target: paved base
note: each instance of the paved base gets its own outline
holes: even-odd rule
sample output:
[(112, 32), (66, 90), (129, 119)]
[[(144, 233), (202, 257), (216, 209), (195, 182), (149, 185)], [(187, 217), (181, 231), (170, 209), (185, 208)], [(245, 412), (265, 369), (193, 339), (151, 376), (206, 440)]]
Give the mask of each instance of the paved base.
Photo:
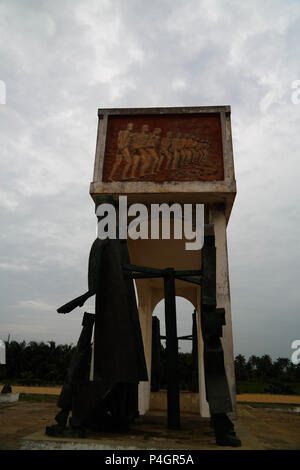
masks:
[(17, 402), (19, 399), (19, 393), (0, 393), (0, 403), (10, 403)]
[(44, 431), (35, 432), (21, 439), (20, 446), (20, 450), (196, 450), (203, 449), (216, 450), (233, 449), (237, 450), (256, 449), (263, 449), (258, 440), (257, 440), (243, 429), (239, 424), (236, 424), (236, 430), (238, 435), (242, 441), (242, 447), (238, 448), (216, 446), (214, 433), (210, 425), (209, 419), (193, 415), (181, 416), (181, 430), (170, 430), (166, 428), (166, 417), (153, 413), (148, 415), (140, 417), (131, 428), (129, 433), (119, 434), (103, 433), (95, 434), (89, 433), (85, 439), (67, 438), (56, 438), (47, 436)]
[(36, 402), (20, 400), (14, 403), (0, 403), (0, 450), (37, 449), (62, 449), (66, 448), (99, 449), (113, 450), (118, 449), (161, 449), (166, 450), (177, 449), (224, 450), (222, 449), (247, 450), (263, 449), (268, 450), (300, 450), (300, 414), (282, 410), (259, 408), (247, 405), (238, 405), (238, 417), (235, 423), (237, 433), (242, 442), (242, 447), (238, 448), (219, 447), (215, 445), (215, 439), (207, 418), (182, 415), (182, 429), (178, 431), (166, 430), (166, 416), (159, 412), (146, 417), (140, 417), (131, 429), (129, 434), (107, 434), (89, 435), (87, 439), (57, 439), (48, 437), (44, 433), (46, 427), (56, 423), (54, 418), (58, 411), (55, 401), (45, 402)]

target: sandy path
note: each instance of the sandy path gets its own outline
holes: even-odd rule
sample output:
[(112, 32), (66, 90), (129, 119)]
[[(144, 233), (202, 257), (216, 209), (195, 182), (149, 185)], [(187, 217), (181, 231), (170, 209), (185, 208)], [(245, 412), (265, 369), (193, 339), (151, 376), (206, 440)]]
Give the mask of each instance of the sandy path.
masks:
[[(261, 394), (240, 394), (236, 396), (238, 402), (246, 402), (269, 403), (277, 403), (296, 404), (300, 404), (300, 395), (283, 395)], [(12, 392), (17, 393), (48, 394), (59, 395), (62, 387), (38, 387), (16, 386), (12, 386)], [(1, 384), (0, 388), (2, 388)]]
[[(41, 394), (48, 394), (59, 395), (61, 390), (61, 387), (47, 387), (31, 386), (33, 387), (27, 386), (12, 386), (12, 393), (20, 393)], [(2, 388), (1, 384), (0, 388)]]
[(300, 396), (298, 395), (285, 395), (259, 394), (241, 394), (237, 395), (237, 401), (240, 402), (246, 402), (269, 403), (273, 403), (294, 404), (299, 404), (300, 406)]

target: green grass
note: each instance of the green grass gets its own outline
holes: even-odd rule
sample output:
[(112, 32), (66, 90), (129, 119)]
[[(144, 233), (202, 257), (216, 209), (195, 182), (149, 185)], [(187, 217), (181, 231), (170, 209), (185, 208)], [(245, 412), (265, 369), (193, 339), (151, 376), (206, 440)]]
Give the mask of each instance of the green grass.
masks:
[(238, 394), (249, 393), (264, 393), (264, 389), (265, 389), (267, 384), (264, 382), (254, 381), (248, 380), (250, 381), (243, 381), (237, 382), (237, 392)]
[(20, 393), (19, 397), (19, 401), (36, 402), (56, 402), (58, 398), (58, 395), (48, 394), (36, 394), (24, 393)]
[(251, 402), (247, 402), (239, 401), (238, 404), (247, 405), (248, 405), (254, 408), (275, 408), (275, 409), (279, 408), (284, 409), (284, 408), (288, 409), (295, 408), (299, 408), (299, 404), (281, 403), (263, 403)]
[(300, 383), (285, 382), (271, 381), (273, 380), (266, 381), (260, 380), (262, 381), (257, 380), (237, 381), (237, 394), (251, 393), (255, 394), (256, 393), (266, 393), (288, 395), (300, 395)]

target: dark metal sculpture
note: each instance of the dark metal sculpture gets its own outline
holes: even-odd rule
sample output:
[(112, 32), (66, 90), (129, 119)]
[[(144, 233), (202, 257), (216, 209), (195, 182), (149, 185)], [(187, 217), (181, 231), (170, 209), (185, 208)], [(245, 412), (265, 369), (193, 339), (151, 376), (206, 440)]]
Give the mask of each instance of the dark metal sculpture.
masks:
[[(207, 227), (202, 254), (202, 270), (176, 271), (172, 268), (160, 269), (131, 265), (126, 240), (115, 239), (95, 240), (90, 251), (88, 277), (88, 291), (56, 310), (60, 313), (68, 313), (78, 306), (82, 306), (89, 297), (96, 295), (95, 307), (96, 315), (85, 313), (83, 320), (83, 329), (73, 356), (58, 402), (61, 411), (56, 416), (57, 425), (46, 427), (46, 434), (54, 436), (74, 436), (83, 437), (86, 427), (104, 431), (126, 430), (138, 414), (137, 389), (139, 381), (147, 381), (148, 379), (138, 312), (133, 283), (133, 279), (142, 279), (162, 277), (164, 281), (165, 302), (166, 338), (167, 406), (167, 416), (168, 428), (180, 429), (179, 383), (178, 376), (178, 345), (175, 294), (175, 278), (201, 286), (201, 326), (204, 345), (204, 361), (206, 394), (217, 444), (236, 446), (241, 444), (234, 431), (234, 426), (226, 414), (233, 410), (224, 365), (224, 356), (221, 341), (222, 327), (225, 323), (225, 310), (216, 308), (216, 252), (212, 227)], [(94, 370), (93, 381), (88, 380), (87, 375), (93, 324), (94, 326)], [(197, 346), (196, 315), (194, 312), (193, 323), (193, 362), (195, 371), (197, 364)], [(158, 324), (154, 321), (155, 342), (160, 337)], [(159, 376), (157, 372), (154, 387), (159, 388)], [(68, 416), (72, 410), (72, 417), (67, 428)], [(99, 198), (98, 203), (104, 200)]]
[(192, 392), (197, 393), (199, 390), (198, 363), (198, 345), (197, 326), (196, 311), (194, 311), (192, 317)]
[[(96, 315), (84, 314), (83, 327), (58, 403), (61, 410), (56, 417), (57, 424), (46, 428), (47, 435), (77, 436), (82, 437), (86, 428), (106, 430), (125, 430), (138, 414), (137, 389), (139, 381), (147, 381), (148, 377), (133, 283), (132, 279), (125, 279), (122, 266), (130, 261), (126, 241), (116, 240), (101, 240), (97, 237), (92, 246), (89, 258), (88, 283), (88, 292), (57, 309), (59, 313), (68, 313), (78, 306), (82, 306), (89, 297), (96, 295)], [(94, 337), (94, 371), (93, 382), (85, 376), (88, 368), (93, 322), (95, 330)], [(67, 428), (67, 421), (70, 410), (72, 415)]]
[(224, 362), (224, 354), (220, 337), (222, 337), (222, 328), (225, 323), (225, 310), (221, 308), (217, 308), (216, 291), (216, 252), (213, 226), (207, 226), (204, 239), (204, 244), (202, 248), (202, 274), (201, 297), (201, 325), (204, 348), (204, 363), (206, 394), (207, 399), (211, 416), (211, 423), (215, 431), (216, 441), (217, 445), (240, 446), (242, 442), (236, 437), (233, 424), (226, 414), (232, 411), (232, 404), (226, 374)]
[[(206, 394), (211, 416), (211, 423), (215, 433), (217, 445), (237, 447), (241, 445), (240, 439), (236, 436), (233, 424), (227, 414), (233, 411), (231, 398), (227, 380), (224, 362), (224, 354), (221, 341), (223, 324), (225, 326), (225, 309), (217, 308), (216, 293), (216, 253), (214, 231), (213, 226), (205, 226), (204, 244), (202, 250), (202, 270), (176, 271), (171, 267), (163, 270), (138, 266), (123, 266), (124, 270), (129, 272), (127, 276), (135, 279), (159, 277), (164, 277), (167, 363), (167, 380), (168, 428), (173, 429), (180, 429), (179, 381), (178, 376), (178, 345), (175, 294), (175, 279), (180, 279), (201, 286), (201, 326), (204, 345), (204, 362)], [(195, 317), (193, 318), (193, 335), (195, 343)], [(201, 276), (201, 279), (191, 276)], [(193, 356), (195, 361), (195, 346)]]
[(46, 434), (51, 436), (78, 437), (84, 437), (84, 430), (82, 426), (78, 425), (76, 427), (76, 419), (69, 428), (67, 428), (69, 413), (73, 410), (75, 389), (81, 384), (87, 382), (88, 365), (90, 357), (92, 334), (95, 315), (85, 312), (82, 323), (83, 328), (71, 360), (63, 386), (58, 400), (57, 405), (62, 410), (55, 417), (57, 424), (52, 426), (46, 427)]
[(5, 384), (2, 389), (1, 392), (1, 394), (12, 393), (12, 389), (11, 385), (7, 384)]
[(176, 271), (172, 268), (160, 269), (131, 265), (122, 265), (128, 279), (143, 279), (158, 278), (162, 277), (164, 281), (165, 313), (166, 338), (166, 364), (167, 386), (167, 421), (169, 429), (180, 429), (180, 411), (179, 388), (178, 365), (178, 344), (177, 329), (176, 312), (175, 289), (175, 279), (179, 279), (199, 285), (201, 285), (201, 280), (190, 276), (200, 276), (201, 270), (186, 270)]
[(160, 389), (161, 381), (163, 373), (163, 368), (161, 360), (161, 344), (160, 325), (160, 321), (156, 316), (152, 316), (152, 332), (151, 365), (151, 392), (158, 392)]

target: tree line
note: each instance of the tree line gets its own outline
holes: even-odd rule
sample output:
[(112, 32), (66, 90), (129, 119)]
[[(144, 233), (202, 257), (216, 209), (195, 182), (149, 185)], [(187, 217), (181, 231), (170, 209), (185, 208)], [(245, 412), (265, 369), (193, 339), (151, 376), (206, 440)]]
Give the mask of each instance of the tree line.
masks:
[[(55, 341), (44, 342), (6, 341), (6, 365), (0, 365), (0, 382), (5, 383), (29, 385), (62, 385), (75, 348), (75, 345), (56, 345)], [(252, 354), (247, 361), (244, 355), (238, 354), (235, 359), (235, 369), (238, 392), (252, 391), (248, 384), (260, 382), (266, 384), (262, 392), (279, 393), (295, 393), (293, 384), (300, 384), (300, 364), (296, 365), (286, 358), (271, 359), (269, 355), (259, 357)], [(195, 390), (195, 364), (192, 359), (192, 353), (179, 353), (178, 370), (181, 390)], [(161, 359), (163, 366), (165, 362), (165, 350), (162, 345), (161, 354)], [(161, 382), (161, 389), (166, 387), (165, 372)], [(246, 383), (249, 389), (245, 388)]]
[(253, 384), (261, 383), (265, 386), (259, 388), (257, 391), (267, 393), (300, 394), (300, 363), (296, 365), (290, 359), (280, 357), (274, 360), (268, 355), (263, 355), (260, 357), (252, 354), (247, 361), (244, 355), (238, 354), (235, 359), (235, 371), (237, 386), (237, 391), (241, 393), (254, 391)]
[(0, 382), (10, 382), (11, 384), (28, 385), (59, 385), (63, 383), (71, 358), (75, 348), (73, 345), (56, 345), (55, 341), (43, 342), (38, 342), (32, 341), (28, 342), (6, 341), (6, 364), (0, 366)]

